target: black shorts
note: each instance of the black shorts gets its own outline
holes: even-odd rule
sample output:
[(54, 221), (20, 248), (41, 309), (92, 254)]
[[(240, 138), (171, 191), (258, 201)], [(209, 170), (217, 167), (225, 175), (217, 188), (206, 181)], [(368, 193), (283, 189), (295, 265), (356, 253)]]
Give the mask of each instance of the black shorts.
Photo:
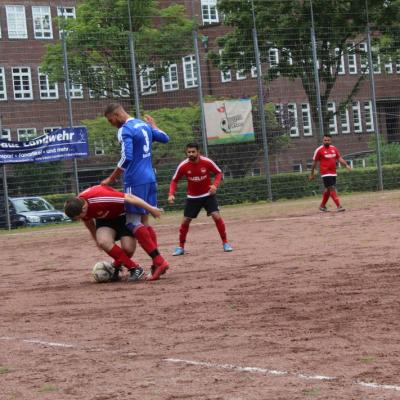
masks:
[(325, 188), (332, 187), (332, 186), (336, 186), (336, 176), (325, 176), (321, 179), (323, 179), (323, 181)]
[(201, 209), (204, 208), (207, 212), (208, 217), (213, 212), (219, 211), (219, 208), (217, 200), (216, 195), (212, 195), (199, 198), (187, 198), (185, 207), (184, 212), (184, 217), (190, 218), (192, 219), (197, 217)]
[(119, 240), (121, 237), (125, 236), (129, 236), (133, 237), (133, 233), (129, 231), (126, 226), (126, 217), (127, 216), (123, 215), (115, 219), (96, 219), (96, 230), (102, 227), (108, 227), (112, 229), (116, 232), (116, 236), (115, 241)]

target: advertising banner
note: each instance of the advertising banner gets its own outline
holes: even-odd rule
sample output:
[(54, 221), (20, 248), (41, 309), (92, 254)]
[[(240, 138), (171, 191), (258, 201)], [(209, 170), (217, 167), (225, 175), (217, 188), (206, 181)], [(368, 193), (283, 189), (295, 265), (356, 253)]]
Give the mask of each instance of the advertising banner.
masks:
[(205, 117), (205, 121), (208, 145), (254, 141), (254, 131), (252, 115), (252, 108), (251, 99), (239, 99), (235, 100), (217, 101), (209, 103), (204, 103)]
[(0, 164), (31, 162), (46, 162), (64, 160), (79, 157), (84, 157), (88, 156), (88, 148), (87, 129), (84, 127), (77, 127), (75, 128), (62, 128), (55, 130), (48, 134), (26, 141), (21, 142), (0, 140)]

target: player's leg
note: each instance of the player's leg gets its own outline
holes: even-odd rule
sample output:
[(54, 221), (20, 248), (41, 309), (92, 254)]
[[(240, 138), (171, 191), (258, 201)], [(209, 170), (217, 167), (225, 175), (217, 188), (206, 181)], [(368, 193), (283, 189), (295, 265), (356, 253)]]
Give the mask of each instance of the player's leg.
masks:
[[(157, 280), (161, 274), (162, 274), (168, 269), (169, 265), (167, 261), (163, 258), (158, 249), (157, 245), (154, 241), (147, 227), (142, 222), (142, 216), (148, 214), (147, 210), (128, 204), (126, 205), (127, 215), (127, 228), (133, 233), (140, 245), (152, 259), (154, 267), (154, 272), (148, 280)], [(125, 192), (139, 197), (146, 201), (153, 206), (156, 206), (157, 199), (156, 184), (152, 182), (152, 184), (141, 185), (132, 187), (125, 187)]]
[(338, 195), (337, 196), (336, 185), (336, 176), (332, 177), (331, 184), (330, 188), (329, 186), (330, 196), (336, 205), (337, 207), (337, 211), (345, 211), (345, 210), (341, 205), (340, 199)]
[(219, 208), (216, 196), (215, 195), (206, 197), (205, 208), (207, 212), (207, 215), (211, 215), (214, 221), (223, 244), (224, 251), (229, 252), (233, 250), (232, 246), (228, 243), (226, 231), (226, 227), (223, 219), (219, 211)]
[(332, 177), (328, 176), (329, 177), (323, 177), (324, 190), (323, 193), (322, 198), (319, 209), (324, 212), (328, 211), (326, 205), (328, 201), (330, 196), (330, 192), (331, 180)]
[(203, 206), (203, 200), (195, 198), (187, 198), (185, 203), (184, 216), (179, 229), (179, 246), (176, 247), (173, 256), (177, 256), (182, 255), (186, 252), (184, 249), (189, 228), (191, 221), (197, 217)]

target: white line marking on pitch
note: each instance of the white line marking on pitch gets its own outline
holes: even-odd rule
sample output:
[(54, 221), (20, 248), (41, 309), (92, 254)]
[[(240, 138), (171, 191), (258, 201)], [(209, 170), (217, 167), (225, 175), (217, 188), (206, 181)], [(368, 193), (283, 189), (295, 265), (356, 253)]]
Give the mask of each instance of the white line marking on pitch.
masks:
[[(291, 376), (308, 380), (331, 381), (336, 380), (337, 377), (326, 376), (322, 375), (310, 375), (299, 373), (291, 373), (287, 371), (283, 371), (263, 368), (255, 367), (244, 367), (231, 364), (220, 364), (187, 360), (171, 358), (167, 358), (162, 361), (173, 363), (182, 363), (188, 365), (200, 366), (202, 367), (229, 370), (241, 372), (257, 373), (278, 376)], [(68, 348), (77, 348), (77, 346), (71, 344), (56, 342), (51, 342), (35, 339), (22, 339), (14, 337), (2, 336), (0, 340), (19, 341), (26, 343), (44, 345), (44, 346)], [(384, 384), (379, 384), (372, 382), (367, 382), (357, 381), (352, 383), (367, 388), (400, 391), (400, 386)], [(80, 348), (84, 351), (108, 351), (104, 349), (88, 349)]]
[[(209, 368), (230, 370), (234, 371), (255, 373), (278, 376), (291, 376), (296, 377), (302, 379), (310, 380), (329, 381), (337, 380), (337, 377), (326, 376), (320, 375), (308, 375), (300, 373), (292, 373), (285, 371), (281, 371), (277, 370), (254, 367), (245, 367), (229, 364), (220, 364), (187, 360), (171, 358), (164, 359), (165, 362), (175, 363), (179, 363)], [(368, 388), (400, 391), (400, 386), (383, 384), (379, 384), (371, 382), (370, 383), (359, 381), (355, 381), (353, 384), (361, 386)]]

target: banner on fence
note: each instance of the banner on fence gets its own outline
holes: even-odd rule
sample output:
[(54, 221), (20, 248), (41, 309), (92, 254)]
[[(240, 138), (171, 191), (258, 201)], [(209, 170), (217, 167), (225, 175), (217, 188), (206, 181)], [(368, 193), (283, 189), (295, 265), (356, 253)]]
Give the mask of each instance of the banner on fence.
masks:
[(26, 141), (21, 142), (17, 141), (8, 141), (0, 140), (0, 164), (30, 162), (46, 162), (64, 160), (79, 157), (84, 157), (88, 156), (88, 150), (87, 129), (84, 127), (78, 127), (76, 128), (63, 128), (55, 130), (45, 135)]
[(254, 131), (252, 115), (252, 107), (250, 99), (239, 99), (237, 100), (217, 101), (204, 104), (206, 132), (209, 145), (253, 141), (254, 139)]

